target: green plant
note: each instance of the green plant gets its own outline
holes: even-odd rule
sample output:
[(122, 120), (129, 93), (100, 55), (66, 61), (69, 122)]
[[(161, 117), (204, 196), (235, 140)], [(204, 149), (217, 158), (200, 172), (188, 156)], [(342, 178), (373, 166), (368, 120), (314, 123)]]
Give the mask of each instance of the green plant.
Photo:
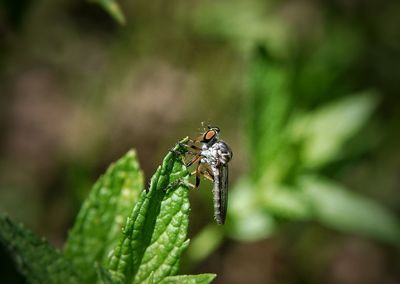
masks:
[[(246, 133), (250, 161), (249, 172), (241, 176), (230, 189), (228, 220), (223, 232), (213, 225), (208, 225), (197, 235), (188, 251), (188, 258), (193, 262), (199, 262), (208, 256), (222, 243), (224, 234), (232, 238), (244, 241), (252, 241), (267, 238), (279, 230), (283, 221), (302, 222), (317, 222), (324, 226), (344, 233), (359, 235), (393, 245), (398, 246), (400, 238), (400, 224), (396, 215), (388, 209), (374, 200), (355, 192), (324, 174), (324, 170), (331, 165), (358, 155), (374, 145), (363, 142), (353, 149), (349, 143), (366, 125), (378, 103), (378, 95), (371, 90), (339, 97), (311, 110), (301, 105), (297, 97), (299, 93), (309, 94), (309, 90), (301, 90), (302, 82), (311, 78), (298, 78), (291, 71), (289, 64), (273, 58), (267, 48), (261, 46), (250, 63), (249, 74)], [(331, 88), (331, 81), (318, 80), (320, 91)], [(329, 74), (328, 69), (320, 76)]]
[[(378, 103), (377, 94), (371, 91), (345, 96), (325, 104), (313, 110), (301, 109), (295, 101), (296, 97), (290, 89), (293, 74), (287, 70), (286, 65), (270, 58), (266, 52), (262, 50), (256, 56), (252, 66), (248, 121), (248, 131), (252, 171), (241, 179), (232, 191), (230, 213), (231, 220), (229, 234), (235, 238), (251, 240), (267, 237), (279, 227), (280, 220), (301, 221), (317, 221), (326, 226), (342, 232), (361, 235), (395, 245), (399, 245), (400, 227), (397, 217), (383, 206), (373, 200), (351, 191), (344, 186), (324, 175), (324, 167), (356, 154), (348, 145), (348, 141), (363, 129)], [(358, 152), (372, 146), (363, 143), (362, 147), (357, 147)]]
[(165, 157), (162, 164), (153, 176), (147, 194), (143, 189), (143, 177), (134, 151), (130, 151), (109, 168), (105, 174), (97, 181), (81, 209), (62, 252), (58, 251), (47, 242), (5, 216), (0, 216), (0, 239), (13, 255), (19, 268), (30, 283), (210, 283), (216, 276), (212, 274), (174, 276), (178, 270), (181, 253), (188, 245), (187, 235), (189, 212), (188, 188), (185, 183), (189, 176), (179, 153), (186, 150), (178, 144)]
[(92, 2), (97, 4), (101, 6), (115, 21), (122, 25), (124, 25), (126, 23), (126, 19), (120, 7), (116, 1), (112, 0), (91, 0)]

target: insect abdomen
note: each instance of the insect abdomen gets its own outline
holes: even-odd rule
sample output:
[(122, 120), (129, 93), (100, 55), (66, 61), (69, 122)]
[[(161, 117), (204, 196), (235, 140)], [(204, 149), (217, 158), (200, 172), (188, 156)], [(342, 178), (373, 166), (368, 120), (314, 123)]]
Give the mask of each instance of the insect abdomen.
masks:
[(228, 194), (227, 190), (228, 176), (228, 171), (227, 164), (213, 170), (214, 178), (213, 196), (214, 210), (214, 218), (218, 224), (223, 224), (225, 223), (227, 208), (227, 202)]

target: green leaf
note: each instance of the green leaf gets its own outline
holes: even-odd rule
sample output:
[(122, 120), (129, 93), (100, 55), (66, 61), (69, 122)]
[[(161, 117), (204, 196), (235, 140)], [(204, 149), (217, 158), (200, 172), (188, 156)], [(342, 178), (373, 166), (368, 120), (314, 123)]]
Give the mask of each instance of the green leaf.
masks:
[(251, 95), (249, 100), (248, 119), (248, 124), (247, 128), (250, 145), (252, 168), (252, 175), (257, 179), (264, 174), (267, 168), (271, 166), (275, 169), (280, 168), (276, 166), (281, 160), (278, 156), (282, 148), (286, 142), (286, 134), (284, 130), (286, 126), (286, 122), (289, 116), (291, 97), (289, 90), (289, 81), (288, 70), (282, 64), (275, 62), (269, 58), (266, 50), (260, 50), (253, 61), (250, 77)]
[(212, 282), (212, 280), (217, 276), (214, 274), (201, 274), (197, 275), (187, 275), (171, 276), (164, 278), (165, 279), (159, 283), (161, 284), (207, 284)]
[(220, 246), (223, 241), (224, 237), (223, 232), (223, 227), (215, 224), (209, 224), (204, 228), (192, 239), (189, 247), (185, 254), (185, 258), (190, 264), (190, 266), (186, 264), (185, 270), (190, 270), (194, 266), (205, 259), (208, 256)]
[(228, 217), (230, 221), (227, 224), (228, 233), (234, 238), (249, 241), (256, 240), (268, 237), (275, 229), (275, 222), (271, 215), (263, 208), (264, 206), (263, 200), (258, 197), (254, 183), (250, 178), (243, 178), (237, 182), (236, 186), (231, 190)]
[(261, 192), (260, 196), (267, 211), (277, 216), (285, 218), (292, 220), (306, 220), (310, 218), (312, 214), (308, 201), (307, 196), (304, 195), (304, 193), (293, 188), (288, 187), (281, 184), (266, 184), (261, 187), (266, 189)]
[(307, 196), (315, 217), (321, 223), (341, 231), (359, 234), (395, 244), (400, 245), (400, 222), (394, 215), (382, 206), (374, 201), (346, 190), (341, 186), (327, 180), (316, 177), (303, 177), (300, 181), (300, 185)]
[[(187, 185), (189, 174), (179, 153), (187, 151), (185, 147), (178, 144), (169, 152), (161, 165), (153, 176), (150, 183), (149, 192), (142, 192), (124, 228), (123, 235), (119, 244), (110, 258), (108, 267), (115, 278), (127, 283), (142, 283), (149, 280), (151, 275), (154, 283), (160, 283), (165, 277), (174, 275), (177, 271), (181, 253), (188, 246), (187, 234), (189, 214), (188, 186)], [(184, 138), (181, 143), (186, 143), (188, 138)]]
[(307, 51), (303, 53), (303, 60), (301, 64), (297, 64), (298, 69), (294, 85), (297, 95), (308, 104), (318, 102), (327, 97), (345, 93), (350, 89), (354, 88), (354, 83), (347, 79), (349, 75), (349, 71), (353, 68), (366, 45), (362, 36), (358, 31), (356, 27), (344, 26), (338, 23), (324, 27), (324, 31), (321, 38), (312, 42)]
[(123, 25), (126, 23), (126, 20), (124, 15), (118, 4), (115, 0), (89, 0), (91, 1), (98, 4), (99, 5), (112, 17), (120, 24)]
[(111, 274), (108, 270), (101, 266), (98, 266), (97, 271), (97, 283), (100, 284), (122, 284), (122, 282), (117, 280), (113, 279)]
[(288, 25), (282, 18), (276, 15), (268, 5), (265, 1), (252, 1), (233, 0), (229, 1), (203, 1), (194, 10), (190, 19), (190, 23), (195, 33), (216, 38), (220, 40), (226, 40), (248, 54), (250, 49), (254, 48), (254, 46), (261, 43), (265, 45), (277, 56), (286, 55), (288, 50)]
[(96, 262), (105, 263), (111, 250), (118, 244), (123, 224), (124, 224), (140, 194), (144, 190), (143, 181), (143, 175), (140, 170), (135, 151), (130, 151), (114, 164), (110, 166), (106, 173), (95, 184), (87, 199), (82, 206), (73, 228), (70, 232), (65, 248), (65, 254), (76, 266), (80, 271), (81, 275), (89, 282), (93, 282), (96, 276), (96, 271), (94, 265)]
[(346, 140), (355, 135), (360, 128), (365, 125), (372, 112), (377, 104), (376, 96), (370, 93), (347, 97), (323, 107), (314, 112), (296, 117), (293, 124), (292, 133), (294, 139), (300, 142), (304, 142), (301, 154), (303, 163), (309, 167), (317, 167), (340, 157), (341, 148)]
[(13, 256), (16, 262), (18, 267), (25, 276), (29, 283), (82, 283), (79, 278), (71, 263), (63, 257), (64, 256), (46, 241), (38, 238), (35, 234), (25, 228), (21, 225), (16, 224), (4, 215), (0, 217), (0, 240)]

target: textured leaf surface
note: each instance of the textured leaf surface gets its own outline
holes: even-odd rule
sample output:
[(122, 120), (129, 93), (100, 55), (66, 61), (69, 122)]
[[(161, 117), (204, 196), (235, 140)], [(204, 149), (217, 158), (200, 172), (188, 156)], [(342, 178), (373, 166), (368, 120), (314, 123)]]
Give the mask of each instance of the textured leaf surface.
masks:
[[(149, 192), (142, 192), (139, 199), (126, 223), (121, 241), (110, 258), (108, 267), (115, 278), (126, 283), (145, 283), (151, 276), (153, 283), (159, 283), (167, 276), (174, 275), (177, 271), (181, 254), (188, 244), (186, 239), (188, 224), (189, 205), (188, 194), (189, 188), (183, 183), (178, 181), (187, 181), (188, 173), (179, 154), (180, 151), (186, 151), (185, 147), (178, 145), (167, 154), (162, 164), (157, 170), (151, 180)], [(180, 142), (186, 143), (187, 138)]]
[(114, 164), (110, 166), (106, 173), (97, 181), (81, 209), (79, 213), (74, 226), (70, 233), (66, 244), (65, 251), (66, 256), (73, 261), (87, 281), (93, 281), (96, 275), (96, 270), (94, 265), (96, 262), (103, 263), (107, 258), (111, 250), (118, 244), (123, 226), (140, 194), (144, 190), (143, 181), (143, 175), (140, 170), (136, 155), (134, 151), (130, 151)]
[(97, 283), (100, 284), (121, 284), (124, 282), (118, 281), (115, 279), (113, 279), (111, 274), (108, 270), (101, 266), (100, 265), (97, 269)]
[(92, 2), (96, 3), (99, 5), (111, 16), (120, 24), (125, 24), (126, 22), (125, 16), (124, 15), (118, 4), (115, 0), (92, 0)]
[(7, 216), (0, 216), (0, 239), (13, 256), (20, 270), (25, 276), (29, 283), (67, 283), (82, 283), (74, 270), (72, 264), (65, 259), (62, 254), (49, 244), (46, 240), (40, 239), (33, 233), (22, 226), (14, 223)]
[(159, 283), (161, 284), (207, 284), (212, 282), (212, 280), (217, 276), (214, 274), (201, 274), (197, 275), (187, 275), (171, 276), (164, 278), (165, 279)]

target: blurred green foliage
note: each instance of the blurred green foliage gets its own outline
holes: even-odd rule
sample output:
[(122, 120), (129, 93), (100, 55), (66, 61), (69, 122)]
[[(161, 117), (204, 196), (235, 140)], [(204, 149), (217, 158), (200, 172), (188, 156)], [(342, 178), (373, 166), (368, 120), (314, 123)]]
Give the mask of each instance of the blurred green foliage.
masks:
[[(378, 104), (380, 95), (374, 91), (366, 90), (359, 94), (345, 94), (355, 88), (344, 78), (363, 50), (362, 40), (356, 30), (339, 24), (328, 28), (327, 36), (315, 46), (312, 54), (305, 53), (308, 59), (299, 66), (295, 60), (297, 56), (292, 49), (293, 38), (289, 38), (289, 26), (278, 20), (280, 27), (269, 32), (265, 27), (273, 21), (277, 21), (276, 17), (262, 20), (260, 2), (245, 3), (237, 0), (244, 7), (226, 6), (224, 2), (212, 4), (215, 12), (207, 13), (202, 21), (211, 25), (198, 25), (203, 32), (227, 39), (251, 56), (246, 91), (249, 95), (245, 100), (247, 105), (245, 131), (247, 138), (250, 164), (249, 173), (239, 178), (230, 195), (229, 221), (226, 232), (228, 236), (242, 240), (253, 241), (268, 237), (277, 230), (282, 220), (303, 221), (316, 221), (337, 230), (373, 238), (396, 245), (400, 244), (400, 223), (396, 215), (374, 201), (357, 194), (323, 176), (322, 170), (331, 164), (344, 159), (353, 153), (346, 151), (346, 144), (365, 127)], [(195, 241), (196, 245), (189, 250), (192, 260), (206, 255), (197, 251), (195, 247), (203, 247), (203, 252), (217, 245), (209, 239), (220, 240), (220, 231), (215, 231), (211, 225)], [(368, 151), (368, 145), (364, 146), (360, 151)], [(226, 12), (232, 17), (225, 17), (222, 12)]]
[[(193, 133), (201, 121), (208, 120), (222, 128), (221, 136), (234, 149), (227, 225), (221, 228), (211, 223), (212, 208), (208, 184), (200, 192), (192, 192), (191, 233), (194, 237), (183, 262), (188, 270), (205, 268), (196, 264), (211, 265), (212, 271), (220, 270), (221, 282), (251, 281), (246, 265), (272, 275), (268, 278), (258, 278), (252, 283), (335, 283), (333, 275), (340, 274), (336, 266), (345, 265), (352, 273), (349, 279), (335, 282), (359, 283), (351, 277), (366, 275), (370, 283), (396, 282), (399, 238), (399, 198), (398, 191), (400, 115), (398, 111), (400, 72), (400, 6), (398, 1), (319, 2), (311, 1), (212, 0), (198, 1), (117, 1), (80, 1), (6, 1), (1, 2), (0, 21), (0, 129), (5, 136), (0, 147), (0, 208), (49, 236), (58, 245), (64, 242), (64, 234), (93, 177), (133, 145), (137, 148), (145, 176), (149, 176), (169, 145), (179, 137)], [(278, 254), (284, 261), (264, 262), (239, 253), (234, 248), (258, 246), (254, 258), (276, 254), (264, 248), (277, 240)], [(366, 240), (379, 248), (363, 247), (354, 258), (345, 246), (354, 237), (359, 244)], [(100, 267), (97, 272), (105, 282), (112, 276)], [(241, 276), (232, 271), (232, 264), (240, 266)], [(94, 258), (100, 259), (105, 255), (100, 251)], [(377, 273), (376, 279), (364, 271)], [(363, 265), (361, 260), (371, 261)]]
[(249, 76), (253, 79), (247, 128), (250, 146), (249, 150), (252, 163), (250, 174), (241, 178), (236, 187), (232, 190), (230, 207), (231, 221), (228, 231), (230, 235), (241, 239), (252, 240), (266, 237), (274, 231), (276, 226), (275, 217), (291, 220), (315, 220), (339, 230), (361, 234), (396, 244), (400, 241), (400, 226), (396, 217), (373, 201), (349, 192), (318, 175), (319, 169), (329, 163), (344, 158), (344, 144), (365, 125), (376, 105), (378, 95), (370, 93), (349, 96), (311, 111), (307, 112), (298, 109), (294, 110), (291, 101), (295, 94), (291, 95), (288, 90), (289, 80), (287, 71), (267, 58), (264, 50), (260, 50), (259, 57), (255, 59), (254, 75)]

